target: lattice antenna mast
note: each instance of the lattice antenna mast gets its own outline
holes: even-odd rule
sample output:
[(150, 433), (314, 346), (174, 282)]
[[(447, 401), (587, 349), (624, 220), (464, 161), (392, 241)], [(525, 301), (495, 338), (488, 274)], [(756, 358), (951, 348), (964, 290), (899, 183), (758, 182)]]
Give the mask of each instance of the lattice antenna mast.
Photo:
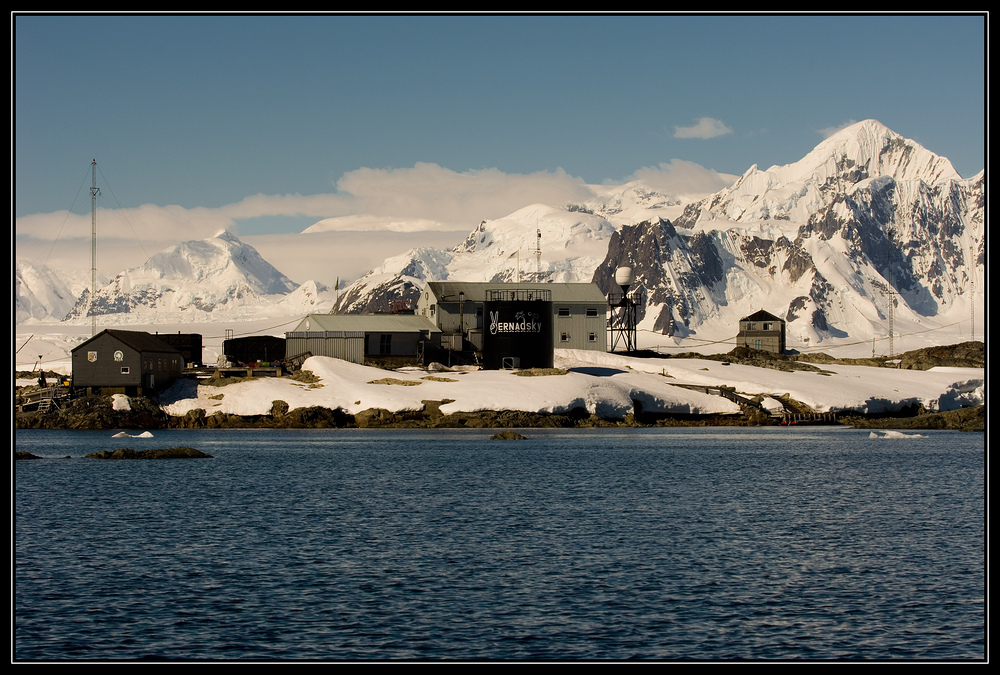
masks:
[(894, 231), (891, 224), (887, 230), (887, 253), (888, 275), (888, 287), (887, 291), (888, 297), (888, 319), (889, 341), (889, 351), (888, 356), (892, 359), (894, 352), (894, 294), (892, 256), (893, 238)]
[(536, 247), (535, 251), (536, 265), (536, 282), (542, 282), (542, 277), (540, 269), (541, 263), (541, 232), (536, 223)]
[(974, 255), (973, 253), (974, 249), (973, 245), (970, 241), (970, 246), (969, 257), (967, 265), (967, 269), (969, 269), (970, 299), (970, 340), (975, 341), (975, 313), (974, 309), (975, 303), (975, 273), (976, 271)]
[(92, 184), (91, 189), (92, 211), (92, 256), (91, 279), (91, 289), (89, 307), (89, 312), (91, 316), (92, 332), (93, 337), (96, 333), (96, 321), (95, 304), (97, 281), (97, 198), (101, 190), (97, 187), (96, 172), (96, 159), (92, 159)]

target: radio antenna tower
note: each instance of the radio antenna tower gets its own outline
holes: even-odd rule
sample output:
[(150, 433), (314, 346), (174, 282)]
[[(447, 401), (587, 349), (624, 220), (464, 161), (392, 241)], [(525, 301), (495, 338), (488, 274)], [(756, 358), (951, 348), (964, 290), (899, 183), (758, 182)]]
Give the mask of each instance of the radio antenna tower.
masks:
[(893, 278), (892, 257), (893, 237), (894, 231), (891, 225), (887, 228), (887, 253), (888, 275), (888, 287), (887, 291), (888, 299), (888, 316), (889, 348), (888, 357), (891, 359), (894, 353), (894, 293)]
[(92, 159), (92, 184), (91, 189), (92, 211), (92, 256), (91, 279), (91, 289), (89, 307), (89, 311), (91, 316), (92, 332), (93, 337), (96, 333), (96, 324), (95, 303), (97, 280), (97, 241), (96, 237), (97, 219), (97, 197), (100, 193), (100, 189), (97, 187), (96, 174), (96, 159)]
[(541, 263), (541, 232), (536, 223), (536, 247), (535, 251), (536, 265), (536, 282), (542, 282), (542, 277), (540, 269)]

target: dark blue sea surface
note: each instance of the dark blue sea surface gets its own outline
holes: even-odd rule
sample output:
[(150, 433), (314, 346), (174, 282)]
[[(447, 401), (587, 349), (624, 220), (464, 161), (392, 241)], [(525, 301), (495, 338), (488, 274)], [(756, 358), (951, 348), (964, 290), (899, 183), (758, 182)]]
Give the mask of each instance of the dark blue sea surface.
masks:
[[(265, 430), (159, 431), (154, 438), (113, 439), (110, 432), (17, 431), (15, 447), (45, 458), (15, 462), (15, 576), (14, 657), (19, 660), (376, 660), (442, 660), (985, 659), (985, 558), (984, 436), (954, 432), (921, 432), (922, 438), (870, 438), (867, 429), (803, 427), (522, 431), (527, 441), (490, 441), (491, 430)], [(103, 461), (82, 458), (86, 453), (120, 447), (143, 448), (192, 446), (214, 457), (195, 460)]]

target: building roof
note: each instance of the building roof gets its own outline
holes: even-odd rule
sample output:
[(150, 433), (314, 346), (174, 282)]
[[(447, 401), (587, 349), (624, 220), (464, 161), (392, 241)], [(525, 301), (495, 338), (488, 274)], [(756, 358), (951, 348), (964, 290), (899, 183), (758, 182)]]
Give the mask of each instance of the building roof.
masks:
[[(402, 333), (409, 332), (428, 331), (439, 334), (442, 330), (424, 316), (409, 314), (308, 314), (291, 332), (316, 331), (356, 331), (390, 333), (395, 332)], [(311, 325), (306, 329), (305, 322), (308, 318)]]
[(755, 312), (755, 313), (741, 319), (741, 321), (780, 321), (784, 322), (784, 320), (762, 309)]
[(140, 352), (164, 352), (179, 353), (179, 351), (156, 335), (140, 331), (130, 331), (114, 329), (105, 329), (71, 350), (71, 352), (75, 352), (85, 347), (98, 338), (106, 334), (114, 338), (126, 346)]
[(464, 292), (466, 301), (481, 302), (485, 300), (487, 290), (507, 290), (511, 289), (528, 290), (542, 290), (551, 292), (552, 302), (581, 302), (605, 304), (607, 300), (596, 284), (592, 283), (529, 283), (435, 281), (427, 283), (427, 287), (433, 292), (438, 301), (458, 301), (458, 293)]

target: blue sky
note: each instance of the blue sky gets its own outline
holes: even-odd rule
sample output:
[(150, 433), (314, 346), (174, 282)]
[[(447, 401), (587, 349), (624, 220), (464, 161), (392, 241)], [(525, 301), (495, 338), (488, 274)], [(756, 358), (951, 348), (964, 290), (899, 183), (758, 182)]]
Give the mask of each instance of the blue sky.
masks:
[[(397, 217), (422, 217), (454, 229), (506, 214), (478, 208), (474, 198), (502, 179), (536, 177), (554, 184), (624, 182), (640, 171), (681, 162), (724, 174), (797, 161), (822, 140), (825, 132), (870, 117), (948, 159), (965, 178), (985, 168), (986, 17), (978, 16), (91, 16), (22, 15), (13, 17), (13, 193), (18, 238), (49, 238), (38, 220), (22, 223), (21, 217), (71, 210), (89, 215), (89, 162), (95, 157), (115, 208), (180, 207), (179, 236), (229, 221), (244, 235), (297, 232), (319, 219), (372, 211), (390, 197)], [(448, 178), (466, 183), (465, 211), (406, 213), (401, 194), (426, 195), (447, 190)]]

